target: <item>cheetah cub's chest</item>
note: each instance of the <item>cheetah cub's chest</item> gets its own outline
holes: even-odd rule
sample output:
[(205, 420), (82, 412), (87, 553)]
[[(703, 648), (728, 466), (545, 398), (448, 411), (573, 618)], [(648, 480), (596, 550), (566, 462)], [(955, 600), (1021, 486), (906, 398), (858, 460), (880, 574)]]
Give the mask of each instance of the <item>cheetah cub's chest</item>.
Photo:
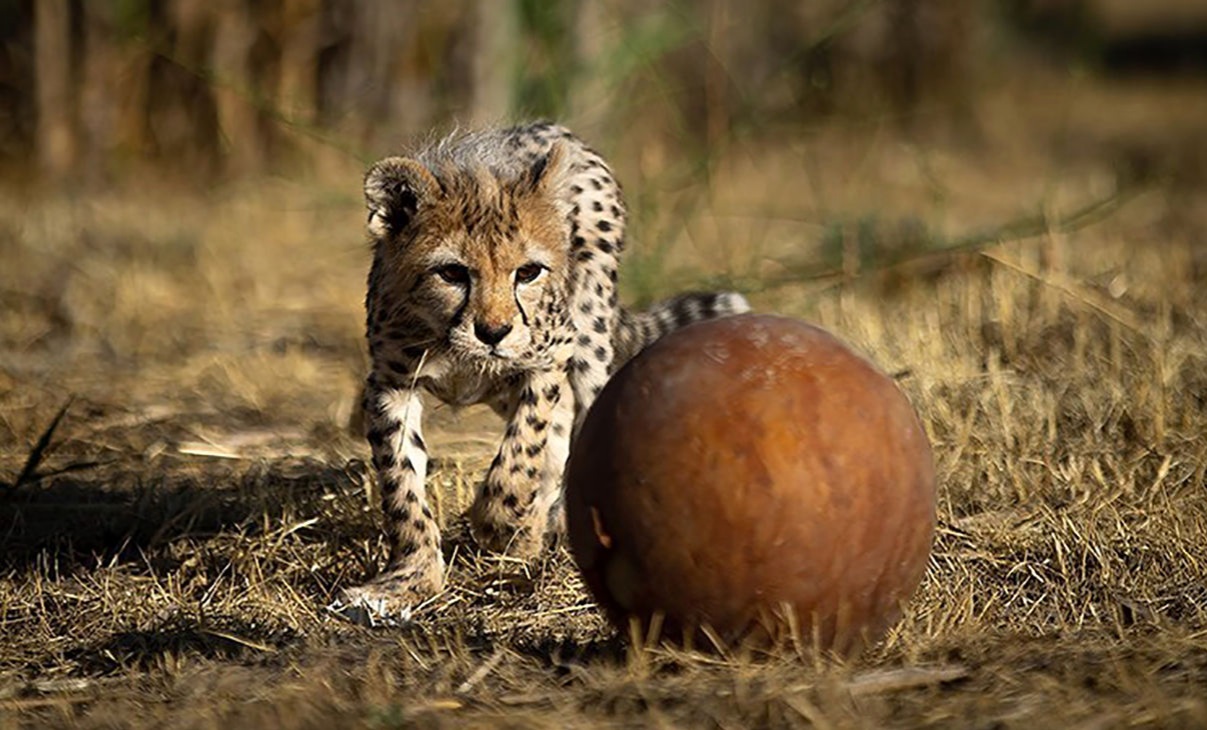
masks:
[[(495, 404), (507, 401), (520, 387), (528, 368), (516, 366), (508, 367), (497, 364), (488, 370), (476, 363), (446, 362), (423, 367), (416, 384), (446, 404), (457, 406), (465, 406), (482, 403)], [(553, 365), (553, 358), (538, 358), (537, 362), (548, 360), (547, 368)]]

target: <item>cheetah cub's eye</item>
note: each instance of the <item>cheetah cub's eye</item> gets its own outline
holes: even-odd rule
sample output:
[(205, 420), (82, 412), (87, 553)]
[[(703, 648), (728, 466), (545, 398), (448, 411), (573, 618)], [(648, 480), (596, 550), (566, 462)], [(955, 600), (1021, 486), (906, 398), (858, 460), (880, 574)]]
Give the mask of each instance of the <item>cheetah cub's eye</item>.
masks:
[(470, 280), (470, 274), (468, 268), (459, 264), (447, 264), (436, 267), (431, 271), (449, 284), (460, 285), (466, 285)]
[(518, 284), (529, 284), (536, 280), (545, 271), (546, 267), (541, 264), (533, 262), (524, 265), (518, 268), (515, 272), (515, 279)]

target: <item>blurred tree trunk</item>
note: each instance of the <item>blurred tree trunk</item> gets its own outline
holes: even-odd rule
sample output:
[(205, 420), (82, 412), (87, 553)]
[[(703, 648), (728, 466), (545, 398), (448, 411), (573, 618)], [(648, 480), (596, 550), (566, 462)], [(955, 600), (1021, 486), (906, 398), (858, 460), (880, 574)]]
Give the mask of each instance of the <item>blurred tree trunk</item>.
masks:
[(209, 61), (215, 78), (211, 85), (226, 155), (224, 163), (228, 172), (236, 175), (254, 173), (263, 169), (266, 153), (259, 129), (259, 114), (255, 104), (256, 84), (252, 72), (252, 49), (256, 39), (257, 27), (242, 0), (227, 0), (214, 9), (214, 36)]
[[(363, 129), (360, 137), (370, 140), (384, 133), (393, 148), (395, 138), (417, 133), (431, 123), (434, 109), (433, 82), (438, 72), (434, 64), (425, 64), (418, 60), (421, 47), (440, 33), (429, 25), (427, 16), (432, 14), (421, 0), (372, 0), (362, 14), (360, 32), (353, 42), (356, 46), (352, 54), (363, 57), (367, 68), (362, 77), (363, 87), (356, 87), (356, 106), (365, 108), (361, 114)], [(371, 102), (361, 101), (369, 89)]]
[(728, 94), (730, 67), (733, 57), (733, 48), (730, 42), (732, 27), (729, 0), (712, 0), (708, 8), (708, 47), (710, 58), (705, 57), (705, 73), (704, 82), (706, 119), (704, 132), (706, 145), (714, 154), (718, 154), (728, 140), (731, 125)]
[(279, 67), (273, 97), (274, 111), (284, 119), (274, 127), (275, 137), (289, 142), (291, 156), (300, 153), (305, 159), (316, 160), (322, 153), (312, 134), (318, 121), (318, 99), (320, 35), (323, 8), (321, 0), (280, 0), (279, 17), (272, 30), (272, 34), (280, 50)]
[(69, 0), (38, 0), (34, 3), (35, 49), (35, 73), (37, 122), (36, 141), (39, 162), (44, 172), (52, 177), (62, 177), (73, 167), (77, 153), (72, 70), (71, 16)]
[[(447, 34), (447, 29), (438, 22), (424, 21), (407, 24), (406, 34), (393, 36), (391, 66), (394, 70), (386, 84), (387, 107), (383, 116), (394, 135), (415, 135), (430, 126), (434, 120), (436, 106), (435, 91), (438, 63), (431, 58), (431, 52), (427, 47), (433, 37), (439, 38)], [(412, 0), (411, 9), (418, 17), (420, 3)]]
[(147, 117), (151, 71), (152, 54), (144, 48), (132, 48), (123, 60), (116, 96), (117, 113), (115, 135), (115, 143), (118, 148), (138, 156), (149, 148)]
[(281, 19), (277, 35), (281, 50), (280, 69), (276, 97), (276, 108), (292, 121), (308, 125), (315, 123), (316, 119), (319, 39), (320, 0), (282, 0)]
[(513, 83), (513, 75), (519, 50), (518, 37), (519, 32), (518, 11), (513, 0), (474, 0), (472, 7), (472, 34), (469, 115), (471, 124), (478, 126), (493, 125), (505, 121), (510, 111)]
[(364, 0), (356, 3), (327, 0), (323, 5), (319, 31), (317, 117), (320, 124), (359, 144), (374, 147), (381, 145), (383, 136), (389, 148), (396, 149), (397, 139), (419, 131), (431, 123), (434, 100), (434, 80), (439, 74), (439, 64), (425, 57), (425, 48), (442, 46), (446, 31), (431, 19), (448, 13), (447, 2), (429, 9), (421, 0)]
[(218, 153), (220, 129), (213, 91), (214, 82), (209, 73), (211, 66), (210, 55), (214, 32), (214, 13), (209, 0), (173, 0), (169, 3), (154, 6), (160, 11), (152, 15), (152, 26), (146, 34), (147, 50), (147, 70), (143, 114), (146, 121), (146, 153), (153, 156), (168, 169), (182, 172), (191, 178), (203, 180), (211, 174), (220, 158)]
[(114, 8), (109, 3), (88, 3), (83, 5), (83, 53), (80, 61), (79, 116), (79, 138), (81, 146), (78, 155), (90, 177), (104, 173), (117, 150), (141, 151), (145, 144), (146, 94), (149, 56), (142, 47), (123, 41), (122, 34), (116, 26)]
[(595, 129), (607, 122), (607, 112), (611, 106), (607, 97), (608, 84), (602, 73), (606, 22), (604, 3), (594, 0), (587, 0), (577, 4), (573, 28), (575, 73), (572, 80), (568, 106), (577, 127), (585, 131)]

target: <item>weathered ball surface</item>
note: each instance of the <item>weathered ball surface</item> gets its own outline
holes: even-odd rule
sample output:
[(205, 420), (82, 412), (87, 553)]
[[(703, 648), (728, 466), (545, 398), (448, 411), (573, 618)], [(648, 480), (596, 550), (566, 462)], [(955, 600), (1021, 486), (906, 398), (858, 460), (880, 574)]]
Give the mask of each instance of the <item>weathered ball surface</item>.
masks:
[(879, 636), (894, 623), (925, 572), (935, 527), (935, 484), (930, 445), (913, 407), (891, 379), (823, 329), (782, 316), (748, 314), (698, 323), (667, 335), (621, 369), (603, 390), (587, 416), (567, 468), (566, 499), (570, 546), (591, 593), (620, 627), (635, 617), (647, 625), (658, 615), (665, 637), (692, 638), (703, 625), (726, 643), (792, 630), (795, 638), (843, 653)]

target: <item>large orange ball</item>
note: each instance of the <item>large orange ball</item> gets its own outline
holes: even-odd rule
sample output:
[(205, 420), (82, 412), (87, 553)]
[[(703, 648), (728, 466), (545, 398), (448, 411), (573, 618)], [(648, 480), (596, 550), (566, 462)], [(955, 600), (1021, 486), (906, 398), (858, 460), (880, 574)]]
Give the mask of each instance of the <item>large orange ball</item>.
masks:
[(587, 416), (568, 463), (566, 493), (570, 546), (591, 592), (618, 626), (635, 617), (647, 625), (658, 614), (664, 637), (689, 638), (705, 625), (725, 643), (788, 631), (819, 648), (845, 652), (879, 636), (900, 617), (901, 604), (913, 593), (926, 568), (935, 526), (935, 487), (930, 445), (912, 406), (890, 378), (824, 330), (786, 317), (749, 314), (697, 323), (664, 337), (621, 369), (603, 390)]

